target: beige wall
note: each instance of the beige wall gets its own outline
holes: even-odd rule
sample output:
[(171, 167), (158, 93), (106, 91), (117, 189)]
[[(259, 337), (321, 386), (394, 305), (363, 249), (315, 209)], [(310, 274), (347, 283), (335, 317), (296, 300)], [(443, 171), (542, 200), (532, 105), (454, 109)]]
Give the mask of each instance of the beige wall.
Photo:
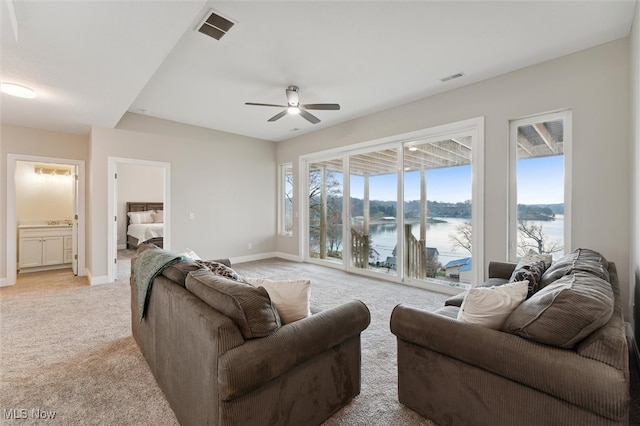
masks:
[[(108, 157), (114, 157), (171, 163), (171, 250), (181, 251), (188, 247), (194, 250), (204, 258), (217, 258), (221, 257), (242, 258), (275, 252), (276, 219), (275, 192), (276, 176), (275, 143), (131, 114), (124, 118), (116, 129), (92, 128), (90, 161), (92, 172), (89, 188), (91, 194), (88, 228), (90, 233), (88, 264), (93, 279), (100, 281), (107, 273), (107, 179)], [(189, 219), (189, 213), (194, 213), (194, 220)]]
[[(87, 136), (55, 132), (1, 124), (0, 129), (0, 241), (0, 282), (7, 278), (6, 252), (7, 248), (6, 242), (7, 218), (7, 187), (6, 183), (7, 155), (11, 154), (55, 158), (88, 161), (88, 152), (89, 140)], [(89, 167), (85, 173), (89, 174)]]
[[(294, 173), (298, 173), (298, 158), (302, 155), (481, 116), (485, 117), (484, 261), (507, 259), (508, 187), (508, 120), (535, 114), (569, 108), (573, 109), (572, 230), (571, 248), (586, 247), (597, 250), (616, 263), (621, 273), (624, 301), (629, 298), (629, 280), (626, 272), (629, 267), (629, 175), (629, 39), (623, 39), (448, 92), (282, 142), (278, 143), (278, 163), (294, 162)], [(298, 256), (298, 222), (296, 218), (293, 238), (278, 236), (277, 251)]]
[(629, 306), (635, 316), (632, 324), (637, 341), (639, 337), (640, 329), (640, 1), (636, 1), (636, 7), (632, 31), (630, 37), (630, 50), (631, 64), (630, 68), (631, 84), (630, 120), (631, 172), (631, 181), (632, 185), (631, 196), (631, 225), (630, 266), (629, 273), (631, 286)]

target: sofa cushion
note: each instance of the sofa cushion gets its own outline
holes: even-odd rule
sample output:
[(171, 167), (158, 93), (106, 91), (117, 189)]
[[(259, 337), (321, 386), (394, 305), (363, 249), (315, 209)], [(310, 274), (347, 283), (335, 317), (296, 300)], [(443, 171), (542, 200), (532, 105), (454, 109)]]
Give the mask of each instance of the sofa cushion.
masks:
[(310, 306), (310, 281), (301, 279), (299, 280), (273, 280), (262, 278), (245, 278), (245, 282), (257, 287), (264, 287), (267, 291), (273, 304), (275, 305), (283, 325), (302, 319), (311, 315)]
[(240, 330), (244, 338), (248, 339), (267, 336), (278, 330), (281, 325), (280, 318), (276, 309), (273, 305), (266, 290), (262, 288), (257, 288), (245, 283), (238, 282), (213, 273), (207, 269), (200, 269), (189, 273), (186, 279), (186, 288), (213, 308), (232, 319)]
[[(451, 306), (460, 307), (468, 291), (464, 291), (456, 295), (450, 297), (445, 301), (444, 306)], [(486, 287), (499, 286), (508, 283), (508, 280), (504, 278), (489, 278), (484, 282), (475, 287)]]
[(507, 319), (502, 328), (506, 332), (512, 333), (531, 340), (563, 348), (571, 348), (609, 321), (613, 312), (614, 304), (613, 290), (608, 282), (589, 273), (577, 271), (569, 275), (564, 276), (540, 290), (517, 307)]
[(479, 325), (496, 330), (500, 328), (506, 319), (511, 313), (526, 297), (528, 288), (528, 281), (523, 281), (491, 287), (476, 287), (468, 290), (457, 316), (457, 319), (465, 322)]
[(598, 252), (588, 249), (579, 248), (552, 263), (550, 267), (546, 270), (541, 279), (540, 288), (544, 287), (555, 281), (563, 276), (568, 275), (575, 271), (587, 272), (596, 276), (610, 283), (608, 268), (608, 261)]
[(195, 270), (202, 269), (202, 266), (194, 262), (190, 261), (185, 261), (174, 264), (162, 270), (162, 275), (183, 287), (185, 287), (185, 283), (187, 275), (191, 272)]

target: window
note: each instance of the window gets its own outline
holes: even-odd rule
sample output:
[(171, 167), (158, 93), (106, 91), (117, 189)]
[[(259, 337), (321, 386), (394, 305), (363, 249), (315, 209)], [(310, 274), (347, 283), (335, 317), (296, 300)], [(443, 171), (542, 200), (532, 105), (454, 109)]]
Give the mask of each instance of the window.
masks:
[(509, 250), (510, 260), (515, 261), (530, 252), (550, 254), (557, 259), (569, 250), (569, 202), (570, 186), (568, 168), (570, 161), (571, 123), (571, 111), (565, 111), (514, 120), (510, 124), (510, 216)]
[(278, 213), (279, 219), (279, 235), (292, 236), (293, 224), (293, 167), (291, 163), (281, 164), (279, 170), (279, 209)]

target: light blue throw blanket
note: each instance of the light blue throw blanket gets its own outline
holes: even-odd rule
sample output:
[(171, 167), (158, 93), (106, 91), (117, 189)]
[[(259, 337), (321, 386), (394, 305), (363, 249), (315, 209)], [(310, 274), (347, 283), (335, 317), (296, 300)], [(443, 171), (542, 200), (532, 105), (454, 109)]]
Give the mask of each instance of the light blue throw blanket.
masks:
[(161, 249), (157, 248), (150, 248), (141, 252), (135, 262), (134, 279), (134, 284), (137, 290), (139, 318), (142, 322), (147, 307), (153, 281), (164, 269), (172, 265), (187, 260), (184, 256)]

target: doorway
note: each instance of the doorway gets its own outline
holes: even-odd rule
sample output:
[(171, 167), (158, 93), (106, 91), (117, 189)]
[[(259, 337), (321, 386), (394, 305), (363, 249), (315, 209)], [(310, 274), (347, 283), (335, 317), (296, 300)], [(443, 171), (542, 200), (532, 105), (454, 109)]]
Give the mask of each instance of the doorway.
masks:
[[(169, 163), (126, 158), (108, 157), (109, 184), (108, 193), (108, 199), (109, 218), (115, 218), (108, 221), (108, 274), (110, 282), (127, 279), (130, 269), (130, 259), (134, 252), (135, 247), (127, 243), (129, 239), (128, 230), (127, 212), (126, 208), (127, 204), (144, 202), (156, 204), (162, 203), (162, 230), (163, 248), (170, 249), (170, 167)], [(153, 207), (156, 211), (160, 209)]]
[[(17, 281), (18, 261), (18, 249), (19, 225), (44, 225), (53, 227), (46, 232), (53, 232), (53, 228), (63, 228), (69, 235), (54, 237), (53, 241), (59, 239), (64, 245), (61, 253), (55, 250), (55, 246), (47, 247), (43, 243), (42, 254), (48, 256), (41, 265), (30, 264), (32, 270), (44, 269), (54, 267), (71, 266), (74, 275), (86, 276), (84, 249), (85, 245), (84, 220), (85, 190), (84, 160), (79, 160), (12, 154), (7, 155), (7, 259), (7, 285), (15, 285)], [(63, 261), (56, 261), (57, 256), (62, 256)], [(60, 197), (64, 198), (60, 202), (56, 201)], [(68, 190), (69, 194), (60, 195)]]

